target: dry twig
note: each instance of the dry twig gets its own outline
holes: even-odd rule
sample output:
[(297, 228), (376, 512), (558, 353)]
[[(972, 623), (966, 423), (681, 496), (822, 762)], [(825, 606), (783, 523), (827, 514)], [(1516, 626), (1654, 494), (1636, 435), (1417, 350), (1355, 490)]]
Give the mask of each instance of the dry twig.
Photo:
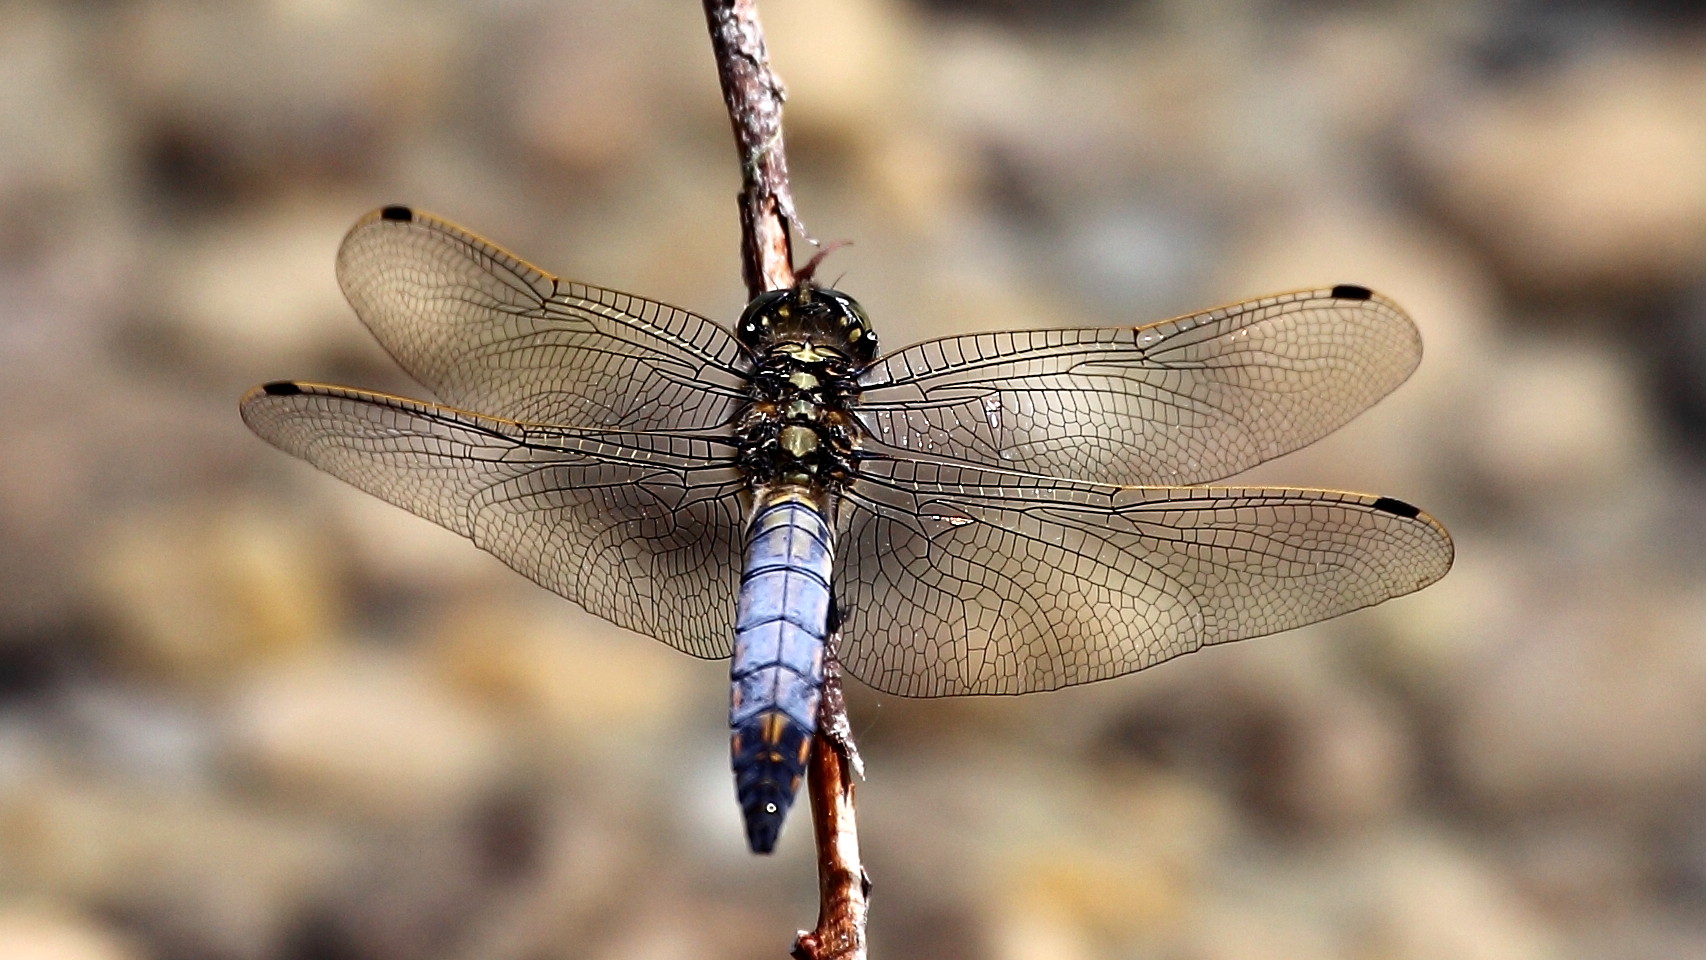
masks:
[(852, 740), (840, 683), (839, 666), (832, 657), (826, 658), (825, 678), (817, 732), (808, 774), (808, 787), (818, 858), (820, 909), (817, 926), (812, 932), (802, 932), (796, 939), (793, 955), (797, 960), (828, 960), (835, 957), (862, 960), (866, 957), (865, 928), (871, 884), (861, 864), (855, 817), (853, 777), (862, 770)]
[[(754, 0), (703, 0), (720, 79), (741, 160), (743, 183), (739, 200), (742, 231), (742, 272), (750, 297), (795, 283), (789, 226), (797, 224), (790, 190), (781, 128), (782, 86), (769, 66)], [(860, 861), (855, 819), (853, 778), (859, 761), (851, 740), (838, 669), (831, 655), (826, 663), (820, 713), (807, 782), (818, 855), (820, 906), (817, 928), (797, 936), (792, 954), (800, 960), (860, 960), (866, 956), (865, 929), (870, 883)]]
[(786, 288), (794, 283), (789, 226), (796, 221), (790, 189), (781, 126), (783, 88), (770, 68), (754, 0), (705, 0), (704, 4), (719, 76), (740, 156), (743, 180), (740, 202), (742, 234), (742, 268), (750, 299), (767, 290)]

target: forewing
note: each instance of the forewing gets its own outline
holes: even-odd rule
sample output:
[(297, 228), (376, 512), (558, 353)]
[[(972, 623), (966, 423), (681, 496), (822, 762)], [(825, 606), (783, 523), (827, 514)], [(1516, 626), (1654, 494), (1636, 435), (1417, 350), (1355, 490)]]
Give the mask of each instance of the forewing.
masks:
[(732, 335), (709, 319), (659, 303), (609, 290), (561, 280), (482, 239), (442, 220), (401, 207), (386, 207), (361, 219), (344, 239), (336, 269), (341, 286), (358, 315), (399, 364), (446, 404), (518, 421), (640, 431), (685, 430), (720, 426), (731, 419), (742, 395), (741, 350)]
[(879, 360), (863, 373), (859, 415), (877, 440), (910, 453), (1017, 471), (1119, 485), (1181, 485), (1215, 481), (1305, 445), (1334, 430), (1399, 385), (1419, 363), (1422, 345), (1414, 325), (1394, 303), (1359, 287), (1343, 286), (1252, 300), (1142, 327), (990, 333), (926, 341)]
[(1210, 644), (1265, 635), (1325, 619), (1419, 589), (1443, 576), (1452, 562), (1452, 543), (1441, 525), (1403, 502), (1357, 494), (1308, 489), (1177, 487), (1119, 488), (917, 461), (868, 462), (844, 498), (836, 594), (843, 617), (840, 659), (853, 675), (881, 691), (908, 696), (1018, 694), (1113, 678)]
[(703, 658), (728, 656), (739, 570), (740, 478), (724, 446), (703, 439), (663, 434), (593, 433), (495, 419), (394, 397), (323, 385), (279, 383), (252, 390), (242, 401), (243, 420), (265, 440), (353, 485), (465, 536), (522, 574), (607, 620)]

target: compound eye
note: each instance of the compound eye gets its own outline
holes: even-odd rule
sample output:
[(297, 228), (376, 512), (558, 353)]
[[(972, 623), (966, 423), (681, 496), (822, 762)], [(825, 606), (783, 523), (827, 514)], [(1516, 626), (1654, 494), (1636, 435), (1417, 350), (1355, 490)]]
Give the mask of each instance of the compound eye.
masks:
[(746, 306), (736, 326), (737, 337), (750, 346), (754, 346), (761, 342), (771, 325), (771, 315), (784, 307), (790, 294), (789, 290), (772, 290), (761, 294)]
[(869, 327), (869, 319), (863, 308), (857, 301), (843, 294), (841, 298), (845, 308), (852, 316), (858, 325)]

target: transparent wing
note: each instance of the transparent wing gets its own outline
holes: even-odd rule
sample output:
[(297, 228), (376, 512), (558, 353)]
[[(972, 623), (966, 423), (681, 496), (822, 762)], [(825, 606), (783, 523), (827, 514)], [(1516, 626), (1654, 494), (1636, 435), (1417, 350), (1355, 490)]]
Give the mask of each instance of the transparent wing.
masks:
[(1454, 556), (1450, 539), (1440, 524), (1401, 501), (1333, 491), (1274, 488), (1111, 487), (951, 465), (897, 460), (868, 463), (843, 499), (836, 595), (843, 617), (840, 658), (853, 675), (881, 691), (908, 696), (1019, 694), (1116, 677), (1210, 644), (1259, 636), (1315, 622), (1420, 589), (1445, 574)]
[(1112, 484), (1181, 485), (1214, 481), (1305, 445), (1334, 430), (1399, 385), (1419, 363), (1422, 347), (1415, 326), (1395, 304), (1360, 287), (1342, 286), (1248, 301), (1142, 327), (991, 333), (926, 341), (879, 360), (863, 373), (859, 416), (879, 441), (913, 454), (1005, 469)]
[(332, 386), (280, 382), (253, 390), (241, 401), (243, 419), (261, 438), (368, 492), (461, 534), (524, 575), (607, 620), (700, 657), (728, 657), (739, 571), (741, 480), (725, 444), (679, 435), (588, 432), (488, 418), (438, 406)]
[(358, 315), (399, 364), (444, 403), (518, 421), (641, 431), (705, 429), (728, 422), (739, 403), (744, 380), (741, 349), (732, 335), (709, 319), (653, 301), (559, 279), (459, 227), (407, 208), (390, 206), (361, 218), (344, 240), (336, 262), (339, 282)]

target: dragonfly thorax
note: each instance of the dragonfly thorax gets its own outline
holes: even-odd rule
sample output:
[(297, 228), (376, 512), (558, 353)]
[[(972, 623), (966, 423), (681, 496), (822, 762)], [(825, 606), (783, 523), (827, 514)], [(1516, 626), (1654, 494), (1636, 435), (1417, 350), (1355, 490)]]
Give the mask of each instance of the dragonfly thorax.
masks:
[(775, 344), (760, 359), (751, 379), (752, 399), (737, 422), (741, 468), (753, 485), (792, 484), (833, 488), (851, 478), (859, 430), (849, 408), (857, 396), (857, 385), (840, 356), (822, 356), (798, 341)]

